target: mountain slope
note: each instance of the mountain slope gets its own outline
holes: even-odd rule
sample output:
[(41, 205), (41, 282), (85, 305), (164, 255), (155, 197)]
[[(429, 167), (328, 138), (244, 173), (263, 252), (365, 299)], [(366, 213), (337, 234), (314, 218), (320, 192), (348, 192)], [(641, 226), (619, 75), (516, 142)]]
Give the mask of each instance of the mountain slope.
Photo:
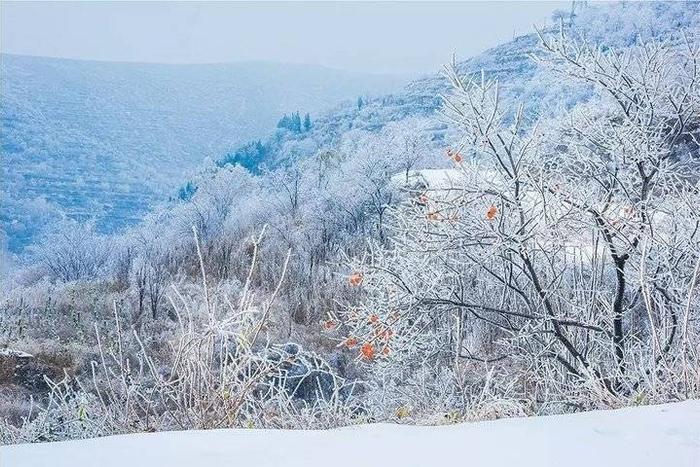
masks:
[(214, 65), (166, 65), (100, 62), (3, 55), (1, 67), (2, 85), (2, 188), (4, 193), (0, 215), (11, 249), (16, 251), (32, 240), (41, 224), (61, 216), (84, 220), (94, 218), (103, 231), (110, 231), (121, 225), (136, 222), (154, 201), (168, 198), (187, 172), (199, 166), (206, 157), (216, 157), (246, 140), (264, 136), (284, 113), (297, 110), (315, 115), (343, 99), (352, 99), (361, 94), (386, 92), (404, 81), (402, 77), (345, 72), (316, 66), (264, 63), (249, 63)]
[(367, 425), (325, 431), (303, 430), (219, 430), (136, 434), (78, 441), (8, 446), (0, 448), (0, 457), (14, 467), (36, 467), (44, 465), (77, 467), (99, 465), (104, 467), (179, 466), (298, 466), (311, 467), (331, 465), (338, 467), (352, 466), (417, 467), (452, 465), (544, 467), (566, 465), (570, 467), (617, 466), (654, 467), (664, 465), (683, 467), (697, 466), (700, 455), (700, 401), (687, 401), (681, 403), (554, 416), (511, 419), (437, 427), (425, 426)]
[[(257, 64), (180, 66), (111, 64), (3, 56), (3, 199), (0, 216), (11, 250), (18, 251), (33, 240), (40, 226), (62, 214), (83, 220), (95, 218), (101, 231), (112, 231), (122, 225), (137, 223), (156, 201), (167, 199), (176, 186), (182, 186), (206, 156), (218, 160), (219, 165), (240, 163), (252, 169), (282, 165), (337, 147), (343, 137), (351, 137), (354, 130), (375, 132), (391, 123), (405, 124), (409, 133), (419, 126), (425, 138), (441, 148), (457, 141), (438, 114), (442, 95), (450, 89), (446, 78), (436, 72), (397, 89), (395, 78), (353, 75), (322, 69)], [(460, 74), (499, 80), (502, 98), (511, 108), (522, 102), (529, 117), (551, 116), (590, 97), (589, 88), (568, 86), (543, 67), (537, 67), (529, 55), (537, 50), (538, 36), (529, 33), (457, 64)], [(619, 47), (631, 46), (638, 37), (664, 39), (684, 31), (696, 33), (700, 24), (700, 3), (657, 3), (581, 6), (573, 18), (573, 30), (592, 41)], [(309, 131), (297, 132), (279, 128), (268, 134), (281, 114), (296, 110), (312, 112), (313, 124)], [(317, 109), (344, 97), (354, 99), (318, 116)], [(394, 93), (355, 102), (354, 96), (396, 89)], [(555, 15), (572, 22), (568, 13)], [(244, 146), (249, 139), (262, 140)]]
[[(263, 142), (266, 150), (258, 162), (271, 166), (291, 161), (335, 145), (345, 133), (354, 130), (376, 131), (389, 123), (421, 118), (431, 130), (425, 136), (444, 145), (454, 142), (454, 135), (450, 135), (438, 114), (442, 101), (440, 96), (450, 91), (448, 80), (441, 73), (433, 73), (411, 82), (394, 93), (356, 103), (345, 103), (318, 119), (309, 133), (299, 133), (279, 131)], [(501, 100), (514, 111), (517, 105), (522, 105), (530, 118), (556, 116), (564, 109), (586, 100), (591, 96), (591, 88), (568, 85), (545, 67), (538, 66), (530, 56), (538, 50), (539, 38), (535, 32), (519, 37), (455, 64), (460, 75), (479, 80), (482, 73), (485, 79), (498, 81)], [(679, 40), (682, 33), (697, 34), (700, 27), (700, 4), (688, 2), (677, 3), (663, 2), (630, 5), (626, 4), (580, 5), (572, 18), (569, 12), (554, 12), (553, 19), (562, 18), (565, 28), (572, 34), (584, 37), (594, 44), (603, 43), (609, 46), (624, 48), (634, 45), (638, 39), (647, 40)], [(221, 164), (237, 161), (229, 155), (220, 160)], [(548, 33), (556, 28), (550, 27)]]

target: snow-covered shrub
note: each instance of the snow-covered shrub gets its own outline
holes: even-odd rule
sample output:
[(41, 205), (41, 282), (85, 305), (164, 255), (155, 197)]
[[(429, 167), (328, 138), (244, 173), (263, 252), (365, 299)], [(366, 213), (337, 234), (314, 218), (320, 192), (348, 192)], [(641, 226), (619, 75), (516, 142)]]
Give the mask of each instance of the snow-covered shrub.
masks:
[(134, 328), (126, 328), (115, 306), (111, 333), (95, 327), (99, 354), (92, 362), (89, 374), (73, 376), (66, 373), (63, 379), (45, 379), (51, 388), (47, 401), (36, 406), (18, 427), (5, 422), (0, 428), (3, 442), (34, 442), (100, 436), (118, 433), (161, 430), (267, 426), (280, 427), (318, 426), (326, 427), (349, 422), (358, 411), (352, 407), (352, 385), (348, 385), (319, 357), (294, 344), (278, 345), (271, 343), (268, 326), (273, 304), (286, 273), (289, 257), (288, 255), (274, 293), (266, 300), (258, 300), (250, 286), (252, 274), (255, 269), (260, 239), (255, 239), (251, 274), (236, 299), (217, 293), (217, 287), (209, 287), (205, 273), (197, 294), (186, 294), (174, 287), (168, 296), (177, 319), (173, 335), (161, 349), (152, 341), (144, 340)]

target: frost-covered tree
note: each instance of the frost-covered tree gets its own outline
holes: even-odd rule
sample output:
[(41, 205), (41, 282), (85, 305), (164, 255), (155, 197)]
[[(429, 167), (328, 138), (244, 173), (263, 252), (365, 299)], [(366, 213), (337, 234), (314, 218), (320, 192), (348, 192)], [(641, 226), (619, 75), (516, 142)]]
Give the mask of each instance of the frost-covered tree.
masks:
[(110, 239), (97, 233), (93, 224), (89, 223), (82, 224), (68, 219), (55, 225), (44, 233), (42, 240), (35, 246), (31, 248), (31, 253), (39, 265), (45, 269), (50, 280), (68, 281), (89, 280), (100, 277), (104, 271), (103, 269), (109, 258)]
[[(426, 364), (452, 365), (456, 371), (470, 361), (496, 365), (504, 372), (516, 372), (523, 386), (536, 385), (583, 405), (595, 400), (610, 402), (640, 392), (676, 394), (679, 375), (688, 370), (688, 355), (696, 361), (697, 330), (688, 325), (698, 260), (697, 178), (687, 175), (697, 173), (698, 129), (698, 45), (693, 43), (645, 44), (628, 51), (601, 48), (563, 36), (543, 38), (541, 60), (547, 60), (563, 77), (594, 84), (600, 98), (553, 122), (530, 123), (522, 108), (503, 109), (498, 84), (489, 80), (473, 81), (447, 70), (454, 91), (445, 98), (445, 115), (464, 133), (460, 145), (446, 151), (455, 169), (426, 176), (428, 183), (410, 194), (410, 199), (391, 211), (389, 248), (373, 247), (363, 261), (351, 263), (350, 285), (362, 287), (364, 299), (342, 311), (346, 346), (359, 348), (359, 358), (375, 362), (376, 374), (400, 379)], [(694, 382), (683, 389), (693, 392)], [(540, 388), (530, 396), (540, 398)]]

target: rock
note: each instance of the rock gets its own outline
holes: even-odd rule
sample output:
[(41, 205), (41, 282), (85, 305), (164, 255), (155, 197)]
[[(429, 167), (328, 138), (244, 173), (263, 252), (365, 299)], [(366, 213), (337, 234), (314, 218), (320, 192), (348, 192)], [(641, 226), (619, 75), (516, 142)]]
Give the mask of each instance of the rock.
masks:
[(18, 350), (6, 348), (0, 351), (0, 384), (5, 385), (17, 385), (25, 388), (33, 392), (45, 392), (50, 389), (44, 377), (57, 381), (63, 378), (63, 368), (47, 364), (42, 362), (31, 354)]
[(16, 384), (16, 371), (19, 365), (23, 363), (24, 360), (33, 359), (32, 355), (22, 351), (6, 348), (0, 349), (0, 385), (12, 385)]
[(308, 352), (303, 351), (300, 345), (293, 343), (287, 343), (275, 349), (269, 357), (271, 361), (281, 362), (282, 376), (275, 378), (274, 384), (284, 387), (285, 391), (294, 399), (299, 400), (312, 404), (320, 400), (329, 400), (333, 395), (336, 387), (342, 386), (343, 381), (328, 364), (318, 357)]

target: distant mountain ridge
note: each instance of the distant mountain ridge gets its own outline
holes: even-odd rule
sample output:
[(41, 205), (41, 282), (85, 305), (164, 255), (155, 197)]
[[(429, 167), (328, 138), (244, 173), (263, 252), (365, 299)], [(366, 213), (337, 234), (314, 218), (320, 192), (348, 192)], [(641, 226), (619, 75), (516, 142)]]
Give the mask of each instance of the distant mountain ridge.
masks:
[(32, 241), (42, 225), (64, 216), (82, 220), (94, 219), (101, 230), (107, 231), (138, 221), (154, 202), (167, 199), (190, 170), (194, 170), (208, 157), (216, 157), (249, 139), (266, 135), (284, 113), (297, 110), (309, 112), (313, 118), (339, 101), (370, 93), (382, 94), (407, 80), (400, 76), (347, 72), (318, 66), (257, 62), (203, 65), (168, 65), (71, 60), (2, 54), (1, 58), (2, 176), (3, 199), (0, 208), (0, 217), (10, 250), (17, 251)]

